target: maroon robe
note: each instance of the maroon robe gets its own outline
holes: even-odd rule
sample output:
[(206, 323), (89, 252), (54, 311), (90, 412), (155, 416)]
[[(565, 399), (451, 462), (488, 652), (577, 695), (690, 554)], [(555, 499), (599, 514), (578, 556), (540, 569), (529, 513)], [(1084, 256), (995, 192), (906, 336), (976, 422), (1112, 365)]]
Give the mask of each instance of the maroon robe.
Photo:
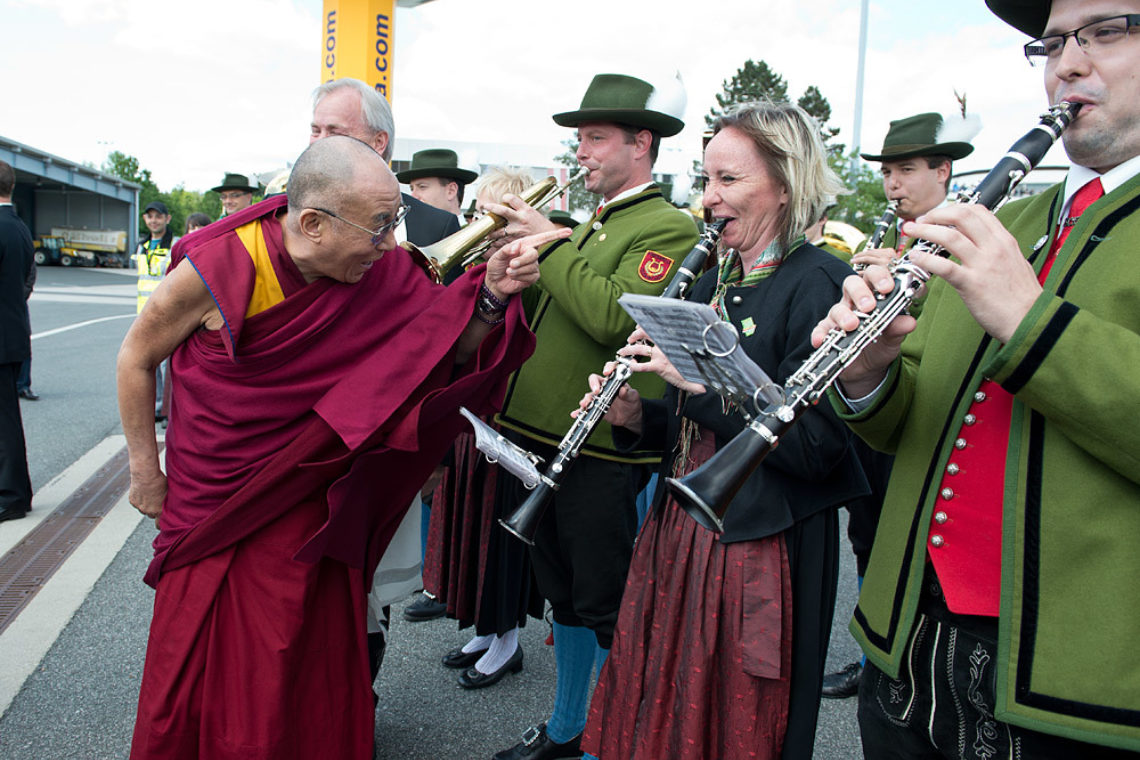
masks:
[[(225, 321), (222, 330), (194, 332), (171, 358), (174, 386), (166, 448), (168, 492), (146, 581), (158, 589), (131, 757), (195, 758), (372, 757), (372, 705), (364, 643), (364, 588), (409, 503), (463, 425), (459, 405), (485, 415), (499, 408), (509, 375), (534, 347), (517, 302), (462, 369), (454, 366), (454, 348), (472, 313), (484, 270), (477, 268), (446, 288), (432, 284), (403, 249), (389, 252), (354, 285), (324, 278), (307, 285), (285, 251), (276, 214), (286, 203), (284, 197), (267, 200), (201, 232), (176, 251), (174, 265), (193, 266), (209, 289)], [(251, 258), (232, 230), (258, 218), (286, 300), (252, 317), (245, 317), (256, 274)]]

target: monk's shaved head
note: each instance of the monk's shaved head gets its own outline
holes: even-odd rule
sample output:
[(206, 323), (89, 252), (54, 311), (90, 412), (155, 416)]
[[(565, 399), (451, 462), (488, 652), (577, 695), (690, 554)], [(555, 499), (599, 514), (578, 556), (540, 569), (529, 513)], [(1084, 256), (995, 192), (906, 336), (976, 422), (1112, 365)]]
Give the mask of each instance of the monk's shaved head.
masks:
[(341, 208), (345, 198), (352, 195), (356, 177), (376, 173), (391, 173), (384, 160), (371, 146), (354, 138), (345, 136), (331, 136), (312, 143), (298, 158), (291, 172), (287, 188), (288, 206), (291, 216), (306, 208)]

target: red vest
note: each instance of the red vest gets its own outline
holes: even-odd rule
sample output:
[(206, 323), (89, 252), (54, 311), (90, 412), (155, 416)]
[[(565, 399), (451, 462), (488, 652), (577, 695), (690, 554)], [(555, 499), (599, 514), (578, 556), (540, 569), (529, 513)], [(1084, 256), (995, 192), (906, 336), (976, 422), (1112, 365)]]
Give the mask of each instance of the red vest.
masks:
[[(927, 551), (943, 590), (948, 608), (954, 613), (996, 617), (999, 611), (1001, 566), (1002, 514), (1005, 469), (1014, 397), (988, 378), (979, 387), (959, 430), (939, 487), (938, 504), (934, 511), (927, 538)], [(1099, 179), (1088, 183), (1074, 195), (1069, 218), (1064, 221), (1038, 279), (1043, 284), (1076, 218), (1104, 192)]]

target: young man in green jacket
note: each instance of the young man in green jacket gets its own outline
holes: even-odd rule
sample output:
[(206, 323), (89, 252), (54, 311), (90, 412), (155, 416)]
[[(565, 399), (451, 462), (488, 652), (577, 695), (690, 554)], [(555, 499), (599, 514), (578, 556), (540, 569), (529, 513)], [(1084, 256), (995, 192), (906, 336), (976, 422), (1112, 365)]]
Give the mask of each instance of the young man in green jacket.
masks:
[[(579, 165), (590, 169), (585, 186), (602, 201), (596, 212), (566, 240), (558, 241), (540, 253), (540, 285), (526, 302), (528, 320), (538, 339), (535, 353), (511, 380), (499, 423), (517, 442), (549, 461), (573, 421), (569, 416), (587, 387), (587, 377), (611, 361), (635, 325), (616, 302), (623, 293), (660, 294), (674, 270), (699, 238), (692, 216), (671, 206), (651, 177), (660, 139), (677, 134), (683, 127), (684, 94), (679, 82), (672, 83), (672, 92), (631, 76), (605, 74), (594, 77), (578, 110), (553, 116), (558, 125), (577, 128)], [(521, 743), (494, 756), (508, 760), (581, 756), (577, 746), (585, 723), (591, 670), (602, 663), (610, 647), (637, 526), (635, 499), (640, 486), (638, 464), (657, 460), (646, 452), (617, 453), (607, 423), (601, 423), (585, 444), (540, 523), (531, 556), (540, 591), (553, 606), (555, 654), (558, 670), (554, 711), (548, 721), (529, 730)], [(489, 210), (510, 220), (498, 239), (555, 228), (553, 223), (512, 196), (509, 206), (492, 204)], [(641, 376), (634, 383), (642, 393), (661, 395), (664, 386), (653, 377), (643, 385)], [(508, 515), (527, 495), (520, 486), (508, 503), (498, 505)]]
[[(852, 629), (869, 659), (860, 690), (859, 715), (865, 754), (873, 758), (1132, 757), (1140, 748), (1140, 670), (1132, 643), (1140, 630), (1140, 608), (1130, 597), (1140, 570), (1140, 425), (1136, 415), (1140, 358), (1140, 277), (1135, 263), (1140, 220), (1140, 0), (986, 0), (996, 15), (1035, 39), (1026, 46), (1026, 56), (1043, 71), (1049, 103), (1067, 100), (1083, 106), (1062, 140), (1073, 165), (1064, 183), (993, 214), (975, 205), (945, 206), (903, 226), (905, 234), (944, 245), (953, 259), (913, 253), (914, 263), (934, 275), (921, 319), (900, 316), (842, 377), (832, 399), (861, 437), (897, 457)], [(815, 330), (815, 341), (831, 326), (855, 329), (854, 309), (874, 306), (871, 289), (888, 290), (886, 270), (876, 266), (845, 283), (845, 298)]]

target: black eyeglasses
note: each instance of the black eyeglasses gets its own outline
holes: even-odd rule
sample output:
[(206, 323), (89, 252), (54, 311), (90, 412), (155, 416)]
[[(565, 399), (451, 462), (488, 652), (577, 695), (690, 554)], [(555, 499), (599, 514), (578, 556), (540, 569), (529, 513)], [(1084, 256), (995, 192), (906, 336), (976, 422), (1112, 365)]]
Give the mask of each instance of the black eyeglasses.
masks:
[(1048, 35), (1034, 40), (1024, 45), (1024, 54), (1031, 65), (1035, 66), (1054, 64), (1062, 55), (1068, 37), (1075, 39), (1079, 46), (1087, 55), (1094, 56), (1104, 49), (1124, 40), (1132, 29), (1140, 25), (1140, 14), (1125, 14), (1095, 21), (1068, 32), (1054, 35)]
[(351, 226), (367, 233), (371, 236), (370, 240), (372, 247), (378, 247), (388, 233), (396, 228), (403, 221), (410, 209), (408, 205), (400, 205), (393, 215), (391, 221), (374, 230), (369, 229), (344, 218), (334, 212), (318, 207), (311, 207), (315, 210), (322, 212)]

